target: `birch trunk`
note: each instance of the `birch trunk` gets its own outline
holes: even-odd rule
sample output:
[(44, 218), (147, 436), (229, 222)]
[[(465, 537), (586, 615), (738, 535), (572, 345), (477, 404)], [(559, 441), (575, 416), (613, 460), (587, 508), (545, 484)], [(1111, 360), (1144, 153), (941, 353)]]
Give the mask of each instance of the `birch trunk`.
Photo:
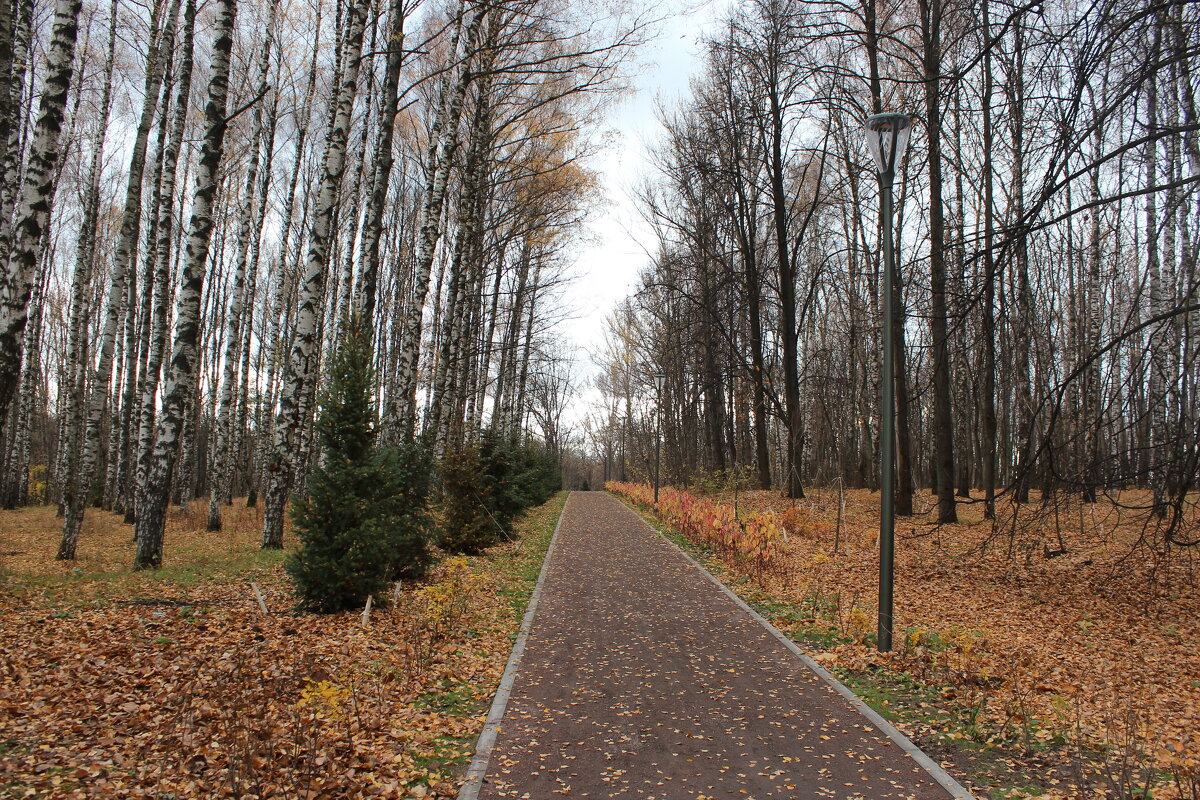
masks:
[[(367, 169), (372, 127), (371, 122), (372, 111), (381, 110), (369, 103), (361, 119), (361, 135), (355, 151), (355, 167), (350, 179), (350, 202), (348, 212), (338, 211), (346, 214), (346, 224), (342, 226), (344, 233), (339, 242), (335, 237), (334, 246), (342, 250), (332, 262), (336, 264), (339, 257), (342, 265), (337, 290), (333, 296), (337, 302), (329, 304), (332, 315), (331, 324), (328, 329), (333, 333), (333, 342), (339, 342), (349, 321), (354, 300), (355, 242), (362, 244), (365, 233), (365, 216), (363, 209), (364, 198), (369, 202), (374, 193), (373, 187), (369, 183), (364, 186), (364, 175), (369, 182), (375, 180), (376, 172), (373, 162), (368, 176)], [(373, 98), (375, 94), (375, 71), (369, 67), (360, 90), (364, 98)], [(372, 21), (370, 25), (371, 39), (365, 44), (368, 53), (376, 53), (379, 26)]]
[(41, 368), (42, 318), (46, 302), (47, 282), (50, 278), (49, 270), (53, 261), (53, 247), (46, 247), (43, 256), (43, 264), (31, 300), (31, 326), (24, 337), (19, 399), (12, 415), (14, 419), (13, 441), (8, 455), (7, 474), (8, 479), (2, 503), (6, 509), (27, 505), (28, 497), (31, 420), (42, 375)]
[[(218, 531), (222, 529), (221, 506), (230, 497), (230, 442), (234, 435), (233, 422), (234, 402), (239, 370), (247, 270), (251, 236), (258, 234), (253, 228), (259, 217), (257, 207), (258, 174), (264, 127), (264, 111), (261, 102), (256, 105), (253, 114), (250, 157), (246, 172), (246, 184), (249, 188), (248, 202), (242, 208), (236, 247), (236, 260), (231, 298), (225, 333), (225, 346), (217, 411), (214, 421), (215, 440), (211, 465), (207, 531)], [(262, 97), (267, 93), (271, 54), (279, 0), (272, 0), (269, 7), (266, 37), (259, 64), (257, 96)]]
[(309, 239), (307, 260), (298, 298), (295, 339), (283, 377), (279, 407), (267, 472), (262, 547), (275, 549), (282, 548), (284, 511), (291, 488), (293, 471), (292, 450), (300, 424), (305, 418), (304, 401), (317, 377), (314, 361), (318, 351), (317, 332), (332, 237), (332, 224), (345, 165), (346, 150), (357, 87), (368, 0), (355, 0), (350, 12), (344, 51), (344, 69), (328, 134), (320, 188)]
[(2, 74), (8, 81), (0, 91), (0, 98), (6, 105), (0, 113), (8, 127), (0, 141), (0, 155), (3, 159), (3, 171), (0, 186), (0, 258), (6, 256), (13, 235), (12, 220), (13, 205), (21, 182), (22, 135), (28, 118), (22, 113), (33, 13), (32, 0), (21, 0), (15, 4), (10, 42), (11, 50), (8, 71)]
[[(7, 1), (0, 4), (0, 80), (4, 81), (0, 88), (0, 144), (6, 148), (14, 129), (17, 116), (16, 112), (19, 101), (19, 90), (14, 73), (16, 19), (14, 4)], [(7, 207), (0, 205), (0, 219), (6, 218)]]
[(156, 411), (155, 400), (159, 384), (163, 355), (167, 346), (167, 327), (172, 287), (174, 228), (174, 201), (179, 155), (186, 129), (193, 65), (196, 0), (188, 0), (184, 13), (184, 30), (171, 131), (164, 150), (160, 187), (160, 203), (156, 210), (158, 218), (153, 291), (151, 331), (143, 384), (140, 392), (135, 495), (139, 512), (144, 498), (144, 486), (154, 442)]
[(0, 288), (0, 421), (6, 417), (19, 378), (23, 331), (26, 327), (31, 290), (50, 216), (50, 207), (55, 188), (61, 131), (68, 90), (72, 79), (81, 0), (56, 0), (52, 37), (47, 53), (47, 72), (20, 199), (16, 211), (16, 225)]
[(158, 210), (162, 204), (163, 169), (171, 119), (169, 112), (174, 83), (172, 70), (174, 42), (173, 36), (165, 51), (163, 71), (161, 106), (156, 133), (156, 150), (151, 177), (152, 190), (147, 210), (149, 222), (146, 238), (146, 252), (143, 260), (140, 299), (136, 315), (133, 310), (140, 298), (131, 289), (129, 317), (132, 333), (137, 338), (127, 349), (126, 388), (121, 404), (121, 440), (118, 451), (117, 477), (114, 510), (123, 513), (126, 525), (135, 522), (137, 501), (137, 472), (141, 400), (145, 387), (154, 312), (154, 293), (158, 251), (156, 245), (160, 220)]
[[(276, 92), (269, 107), (263, 139), (265, 149), (257, 203), (257, 215), (254, 225), (254, 233), (251, 243), (248, 282), (246, 294), (251, 311), (247, 315), (241, 348), (242, 358), (239, 401), (234, 424), (233, 452), (240, 461), (240, 472), (243, 483), (247, 485), (247, 507), (253, 507), (255, 499), (254, 490), (254, 467), (253, 448), (246, 448), (246, 435), (250, 401), (249, 389), (252, 378), (251, 365), (251, 346), (254, 330), (254, 309), (257, 305), (259, 269), (261, 252), (262, 234), (270, 191), (274, 156), (274, 143), (277, 120), (278, 96)], [(261, 346), (257, 354), (259, 366), (258, 375), (263, 374), (261, 369), (263, 350)]]
[(230, 67), (237, 0), (219, 0), (212, 52), (212, 72), (205, 114), (206, 129), (196, 175), (195, 191), (185, 259), (176, 313), (173, 350), (164, 382), (162, 407), (154, 449), (147, 474), (143, 503), (138, 515), (136, 569), (155, 568), (161, 566), (164, 524), (179, 436), (197, 380), (196, 368), (200, 302), (213, 225), (213, 209), (228, 122), (226, 118)]
[(108, 52), (100, 106), (98, 128), (94, 138), (83, 204), (83, 214), (77, 246), (69, 313), (68, 348), (65, 374), (66, 384), (63, 437), (59, 445), (61, 455), (59, 482), (61, 488), (64, 528), (57, 559), (73, 561), (86, 497), (76, 499), (80, 493), (86, 494), (90, 485), (81, 479), (78, 468), (80, 442), (86, 418), (86, 386), (89, 352), (86, 331), (91, 296), (90, 287), (95, 254), (100, 181), (112, 96), (112, 83), (118, 3), (114, 0), (111, 9)]
[(516, 354), (523, 315), (523, 305), (526, 294), (530, 271), (531, 234), (526, 234), (523, 238), (517, 268), (516, 287), (510, 305), (497, 379), (492, 426), (503, 433), (510, 433), (513, 410), (513, 398), (515, 394)]
[[(539, 261), (535, 266), (527, 306), (527, 313), (524, 329), (522, 355), (519, 373), (516, 383), (516, 392), (510, 431), (516, 432), (522, 430), (526, 408), (526, 398), (532, 338), (533, 326), (535, 317), (537, 296), (540, 284), (541, 265)], [(626, 417), (629, 418), (628, 399), (627, 399)]]
[(507, 257), (501, 257), (497, 263), (492, 282), (486, 332), (482, 333), (480, 359), (481, 367), (473, 399), (473, 416), (479, 427), (483, 427), (483, 417), (487, 390), (492, 378), (491, 366), (495, 349), (495, 337), (499, 314), (499, 302), (503, 277), (506, 271), (503, 267)]
[[(266, 399), (260, 405), (264, 430), (260, 431), (258, 444), (259, 482), (266, 482), (265, 468), (268, 461), (272, 439), (278, 375), (282, 353), (290, 350), (282, 344), (290, 329), (286, 319), (290, 313), (295, 271), (291, 269), (289, 249), (295, 213), (295, 203), (303, 161), (304, 145), (307, 139), (317, 76), (317, 57), (320, 50), (321, 8), (318, 4), (314, 24), (314, 41), (308, 73), (308, 82), (303, 103), (298, 113), (298, 129), (295, 135), (294, 156), (282, 214), (282, 232), (273, 291), (271, 311), (265, 339), (266, 355)], [(301, 207), (301, 230), (306, 217), (308, 204), (306, 195)]]
[[(162, 334), (162, 328), (155, 329), (158, 258), (157, 240), (161, 222), (159, 211), (163, 203), (163, 174), (171, 120), (170, 99), (175, 86), (172, 69), (172, 59), (168, 58), (164, 73), (162, 106), (157, 133), (157, 152), (152, 180), (153, 188), (147, 212), (150, 217), (142, 275), (142, 294), (139, 315), (136, 380), (132, 387), (132, 394), (123, 405), (123, 417), (127, 416), (127, 439), (120, 454), (124, 462), (121, 472), (122, 483), (118, 500), (124, 511), (124, 523), (131, 524), (135, 523), (140, 485), (140, 432), (142, 400), (147, 384), (152, 338)], [(161, 361), (161, 354), (156, 369)]]
[[(82, 445), (83, 453), (80, 464), (80, 480), (90, 481), (98, 462), (101, 443), (100, 431), (109, 397), (109, 385), (112, 379), (116, 339), (128, 309), (131, 275), (140, 229), (143, 181), (148, 141), (158, 104), (166, 62), (171, 52), (179, 0), (173, 0), (162, 32), (157, 30), (158, 5), (150, 25), (154, 36), (147, 58), (143, 106), (131, 154), (122, 222), (110, 277), (111, 283), (107, 309), (97, 345), (98, 352)], [(72, 532), (67, 529), (74, 519), (81, 519), (82, 509), (67, 507), (63, 538), (64, 542)], [(76, 505), (85, 501), (84, 494), (76, 492), (73, 498)]]
[(429, 176), (421, 217), (412, 291), (405, 306), (400, 323), (405, 326), (398, 368), (397, 389), (388, 428), (395, 429), (392, 438), (410, 440), (415, 429), (416, 408), (417, 371), (423, 332), (423, 314), (433, 262), (441, 232), (450, 168), (459, 144), (458, 127), (467, 91), (473, 79), (471, 65), (481, 24), (491, 5), (480, 3), (476, 8), (466, 30), (464, 53), (457, 54), (458, 36), (457, 31), (451, 51), (458, 60), (458, 66), (449, 84), (449, 103), (438, 111), (431, 137), (427, 168)]
[[(470, 334), (470, 321), (479, 299), (482, 269), (480, 241), (487, 207), (485, 186), (486, 162), (491, 129), (491, 75), (497, 50), (493, 47), (485, 47), (480, 66), (482, 77), (477, 81), (476, 103), (470, 124), (466, 161), (464, 166), (457, 224), (457, 238), (451, 263), (451, 309), (448, 330), (443, 333), (438, 383), (434, 392), (435, 442), (440, 453), (454, 431), (460, 431), (464, 418), (463, 402), (468, 384), (469, 359), (464, 358)], [(489, 45), (494, 43), (499, 30), (494, 17), (485, 38)]]
[(372, 189), (365, 216), (362, 238), (362, 264), (359, 281), (358, 302), (366, 329), (373, 335), (378, 276), (381, 258), (380, 250), (383, 228), (383, 214), (387, 198), (394, 161), (393, 150), (395, 119), (398, 113), (399, 79), (404, 60), (405, 23), (406, 19), (404, 0), (392, 0), (387, 40), (388, 53), (381, 95), (378, 129), (375, 147)]
[[(460, 225), (449, 267), (450, 279), (445, 305), (445, 314), (434, 371), (432, 397), (426, 419), (426, 431), (433, 434), (436, 454), (441, 455), (445, 450), (453, 404), (449, 390), (458, 357), (458, 339), (462, 335), (465, 301), (463, 254), (466, 225)], [(460, 205), (469, 204), (464, 198)]]

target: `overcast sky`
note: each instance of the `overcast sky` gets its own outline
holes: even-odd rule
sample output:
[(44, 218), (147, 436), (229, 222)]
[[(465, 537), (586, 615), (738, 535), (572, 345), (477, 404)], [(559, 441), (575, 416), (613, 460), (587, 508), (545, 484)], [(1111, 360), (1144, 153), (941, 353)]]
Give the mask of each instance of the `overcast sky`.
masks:
[[(607, 203), (593, 214), (589, 227), (591, 240), (583, 245), (573, 271), (575, 276), (566, 292), (567, 303), (576, 315), (562, 327), (564, 346), (572, 351), (577, 364), (576, 375), (581, 384), (589, 380), (596, 370), (589, 357), (602, 337), (604, 320), (616, 303), (631, 291), (638, 273), (654, 249), (654, 237), (637, 212), (632, 197), (636, 184), (652, 171), (647, 151), (663, 132), (656, 118), (656, 105), (661, 101), (669, 105), (687, 91), (689, 81), (699, 68), (701, 39), (732, 0), (679, 0), (661, 5), (672, 12), (661, 24), (658, 35), (641, 51), (632, 92), (609, 109), (606, 126), (612, 141), (593, 165), (598, 171)], [(595, 394), (585, 390), (569, 421), (581, 420)]]

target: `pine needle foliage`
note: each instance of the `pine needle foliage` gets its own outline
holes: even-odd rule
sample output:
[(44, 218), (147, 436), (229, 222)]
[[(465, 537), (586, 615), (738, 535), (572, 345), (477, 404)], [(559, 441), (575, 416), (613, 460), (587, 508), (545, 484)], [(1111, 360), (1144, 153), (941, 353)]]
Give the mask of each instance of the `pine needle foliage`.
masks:
[(418, 576), (426, 571), (432, 559), (430, 544), (432, 521), (427, 509), (430, 467), (423, 450), (415, 445), (398, 448), (377, 448), (373, 390), (374, 382), (369, 333), (357, 317), (346, 326), (347, 337), (331, 359), (328, 387), (321, 396), (317, 426), (323, 458), (309, 479), (307, 495), (293, 501), (292, 521), (302, 546), (288, 559), (287, 567), (306, 610), (328, 613), (362, 607), (369, 595), (381, 596), (393, 580)]
[(449, 552), (475, 554), (507, 538), (512, 522), (525, 509), (544, 503), (561, 485), (559, 474), (555, 460), (543, 450), (488, 431), (477, 440), (446, 454), (441, 463), (442, 496), (441, 509), (442, 525), (440, 545)]

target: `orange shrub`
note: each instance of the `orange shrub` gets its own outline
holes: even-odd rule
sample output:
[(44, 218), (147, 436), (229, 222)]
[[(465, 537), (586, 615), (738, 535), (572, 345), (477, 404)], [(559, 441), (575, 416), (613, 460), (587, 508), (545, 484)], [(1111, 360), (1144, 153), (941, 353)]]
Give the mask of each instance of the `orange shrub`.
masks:
[(724, 560), (734, 562), (748, 562), (762, 572), (775, 565), (785, 524), (775, 512), (754, 513), (741, 520), (732, 506), (667, 487), (659, 489), (659, 501), (655, 505), (653, 487), (647, 484), (608, 482), (606, 489), (656, 513), (661, 519), (690, 541), (713, 551)]

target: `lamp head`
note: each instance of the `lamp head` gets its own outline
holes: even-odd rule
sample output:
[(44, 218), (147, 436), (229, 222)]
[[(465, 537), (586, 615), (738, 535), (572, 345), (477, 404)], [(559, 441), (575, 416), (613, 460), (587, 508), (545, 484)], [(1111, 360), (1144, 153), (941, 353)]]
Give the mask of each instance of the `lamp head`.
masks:
[(653, 378), (656, 390), (660, 395), (665, 387), (666, 375), (662, 374), (655, 374)]
[(896, 164), (902, 160), (907, 146), (911, 130), (911, 121), (907, 115), (892, 113), (871, 115), (866, 121), (864, 127), (868, 147), (875, 161), (879, 175), (885, 177), (894, 177)]

